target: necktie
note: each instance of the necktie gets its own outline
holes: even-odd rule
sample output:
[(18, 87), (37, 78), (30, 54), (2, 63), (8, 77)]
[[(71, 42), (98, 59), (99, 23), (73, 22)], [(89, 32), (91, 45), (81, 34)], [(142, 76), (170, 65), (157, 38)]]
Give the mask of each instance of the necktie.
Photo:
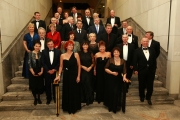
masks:
[(49, 50), (49, 52), (54, 52), (54, 48), (53, 50)]
[(128, 44), (124, 44), (122, 45), (126, 45)]
[(143, 50), (148, 50), (148, 48), (143, 48)]
[(81, 31), (79, 28), (79, 31), (78, 29), (80, 35)]
[(132, 35), (128, 34), (129, 37), (132, 37), (130, 36)]
[(110, 35), (108, 33), (108, 42), (110, 42)]
[(96, 29), (97, 33), (99, 32), (98, 25), (96, 25)]

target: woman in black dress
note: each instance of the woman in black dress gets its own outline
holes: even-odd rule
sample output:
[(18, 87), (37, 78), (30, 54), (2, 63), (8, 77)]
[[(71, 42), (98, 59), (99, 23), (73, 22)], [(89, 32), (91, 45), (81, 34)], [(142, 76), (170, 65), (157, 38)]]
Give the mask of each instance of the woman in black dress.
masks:
[(90, 33), (89, 36), (89, 42), (90, 40), (89, 47), (90, 51), (93, 52), (93, 56), (94, 55), (99, 51), (98, 44), (97, 42), (96, 44), (96, 34), (94, 33)]
[[(41, 44), (38, 40), (37, 42), (35, 42), (34, 46), (34, 50), (30, 52), (29, 53), (28, 63), (30, 72), (29, 77), (30, 82), (31, 80), (30, 84), (33, 96), (34, 96), (34, 105), (37, 105), (37, 103), (42, 104), (41, 100), (40, 99), (40, 94), (42, 94), (44, 90), (44, 83), (42, 73), (43, 75), (43, 68), (41, 62), (41, 54), (40, 52)], [(38, 94), (38, 99), (37, 97)]]
[(99, 44), (99, 52), (95, 54), (95, 62), (94, 71), (94, 75), (96, 75), (96, 79), (97, 83), (96, 88), (96, 100), (98, 103), (103, 102), (104, 102), (104, 97), (105, 91), (104, 93), (105, 87), (105, 72), (104, 68), (106, 64), (106, 63), (111, 56), (111, 53), (110, 52), (106, 52), (105, 42), (104, 41), (100, 41)]
[(120, 49), (117, 47), (115, 47), (112, 52), (113, 56), (113, 57), (108, 60), (106, 66), (105, 65), (105, 70), (107, 74), (107, 81), (105, 87), (106, 85), (106, 96), (104, 101), (104, 105), (107, 106), (109, 111), (114, 111), (112, 112), (116, 113), (116, 111), (120, 110), (122, 106), (122, 111), (125, 112), (125, 103), (124, 101), (125, 99), (123, 94), (126, 94), (125, 90), (123, 88), (124, 82), (128, 82), (128, 79), (126, 77), (126, 65), (124, 60), (120, 58)]
[(80, 76), (81, 68), (80, 59), (78, 53), (75, 53), (73, 52), (74, 42), (70, 41), (67, 41), (64, 46), (66, 50), (67, 51), (63, 54), (61, 54), (60, 61), (59, 74), (60, 75), (55, 78), (54, 82), (60, 81), (60, 78), (62, 70), (63, 70), (63, 85), (62, 102), (62, 107), (63, 111), (67, 111), (70, 114), (74, 114), (76, 111), (81, 109), (81, 102), (80, 87), (80, 83), (79, 85), (80, 80)]
[(93, 87), (92, 85), (93, 81), (93, 73), (92, 69), (94, 65), (94, 58), (93, 53), (89, 51), (89, 42), (87, 41), (83, 41), (81, 47), (81, 51), (79, 53), (81, 65), (81, 82), (80, 80), (81, 86), (81, 101), (82, 103), (86, 103), (86, 105), (92, 104), (94, 100)]

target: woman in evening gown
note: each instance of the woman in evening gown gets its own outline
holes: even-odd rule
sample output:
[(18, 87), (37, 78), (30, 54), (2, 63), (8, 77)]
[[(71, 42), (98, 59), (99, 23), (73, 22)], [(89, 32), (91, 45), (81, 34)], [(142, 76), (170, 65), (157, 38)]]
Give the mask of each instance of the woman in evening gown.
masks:
[(82, 103), (86, 103), (86, 105), (92, 104), (94, 100), (93, 87), (92, 85), (93, 81), (93, 69), (92, 69), (94, 65), (94, 58), (93, 53), (89, 51), (89, 42), (87, 41), (83, 41), (81, 45), (81, 51), (79, 53), (81, 65), (81, 78), (80, 76), (81, 82), (80, 80), (81, 88), (81, 101)]
[(73, 51), (74, 43), (71, 41), (67, 41), (64, 46), (66, 50), (67, 51), (63, 54), (61, 54), (60, 61), (59, 74), (60, 75), (55, 78), (54, 82), (60, 81), (60, 78), (62, 70), (63, 70), (63, 85), (62, 102), (62, 107), (63, 111), (67, 111), (69, 114), (73, 114), (77, 111), (81, 109), (81, 102), (80, 87), (80, 83), (79, 85), (80, 79), (80, 74), (81, 70), (80, 59), (78, 53), (74, 53)]
[(96, 75), (96, 79), (97, 83), (96, 88), (96, 100), (98, 103), (103, 102), (104, 102), (104, 97), (105, 91), (104, 93), (105, 87), (105, 80), (106, 76), (104, 68), (109, 58), (111, 58), (111, 54), (110, 52), (106, 52), (105, 47), (106, 49), (105, 44), (105, 42), (104, 41), (100, 41), (99, 44), (99, 52), (95, 54), (95, 62), (94, 71), (94, 75)]
[(115, 113), (122, 108), (122, 111), (125, 112), (125, 101), (124, 103), (125, 98), (123, 98), (123, 91), (124, 91), (125, 95), (126, 94), (125, 90), (123, 90), (124, 87), (123, 88), (124, 83), (123, 85), (124, 82), (128, 82), (128, 79), (126, 79), (126, 65), (124, 60), (120, 58), (120, 49), (117, 47), (115, 47), (112, 51), (113, 57), (108, 60), (105, 67), (105, 70), (107, 74), (106, 87), (106, 96), (104, 101), (104, 105), (107, 106), (109, 111), (113, 111)]

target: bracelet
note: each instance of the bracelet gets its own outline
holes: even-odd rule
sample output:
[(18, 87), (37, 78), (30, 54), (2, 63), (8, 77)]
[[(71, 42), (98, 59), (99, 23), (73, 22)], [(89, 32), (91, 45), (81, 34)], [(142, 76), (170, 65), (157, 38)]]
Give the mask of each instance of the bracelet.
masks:
[(60, 76), (61, 76), (61, 74), (57, 74)]

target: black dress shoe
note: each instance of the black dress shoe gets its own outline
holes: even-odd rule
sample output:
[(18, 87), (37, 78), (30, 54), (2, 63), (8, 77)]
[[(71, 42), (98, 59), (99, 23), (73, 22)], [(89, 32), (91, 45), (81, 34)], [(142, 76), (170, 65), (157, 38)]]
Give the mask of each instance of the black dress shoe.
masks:
[(140, 101), (143, 102), (144, 102), (144, 98), (140, 98)]
[(47, 100), (46, 104), (49, 105), (50, 104), (50, 100)]
[(151, 100), (147, 100), (148, 104), (151, 105), (152, 105), (152, 104)]
[(34, 100), (34, 105), (37, 105), (37, 99)]

